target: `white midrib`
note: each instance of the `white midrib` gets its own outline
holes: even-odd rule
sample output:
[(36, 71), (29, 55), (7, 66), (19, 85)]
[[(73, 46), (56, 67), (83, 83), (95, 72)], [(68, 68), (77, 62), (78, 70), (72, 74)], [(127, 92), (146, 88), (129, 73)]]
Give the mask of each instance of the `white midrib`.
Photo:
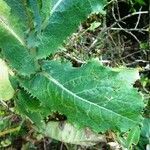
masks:
[(91, 102), (85, 99), (80, 97), (72, 92), (66, 88), (55, 79), (47, 73), (43, 73), (43, 75), (56, 85), (63, 90), (66, 91), (66, 92), (74, 97), (77, 97), (75, 98), (79, 99), (84, 102), (90, 104), (88, 105), (93, 105), (99, 108), (114, 114), (121, 117), (126, 119), (134, 123), (136, 123), (136, 122), (130, 119), (115, 112), (106, 108)]
[(58, 0), (56, 4), (54, 5), (50, 11), (49, 15), (44, 21), (42, 25), (42, 29), (44, 30), (47, 26), (49, 23), (49, 19), (51, 16), (59, 6), (64, 0)]
[[(55, 11), (64, 0), (58, 0), (57, 2), (53, 7), (50, 14), (53, 14)], [(91, 7), (92, 5), (90, 1), (88, 0), (88, 1), (90, 4)], [(92, 6), (91, 8), (92, 11)]]
[(58, 0), (57, 2), (53, 7), (50, 14), (53, 14), (58, 7), (64, 0)]
[(0, 25), (1, 25), (10, 33), (22, 44), (20, 45), (24, 45), (24, 42), (22, 40), (14, 31), (4, 20), (5, 19), (2, 19), (1, 15), (0, 17)]

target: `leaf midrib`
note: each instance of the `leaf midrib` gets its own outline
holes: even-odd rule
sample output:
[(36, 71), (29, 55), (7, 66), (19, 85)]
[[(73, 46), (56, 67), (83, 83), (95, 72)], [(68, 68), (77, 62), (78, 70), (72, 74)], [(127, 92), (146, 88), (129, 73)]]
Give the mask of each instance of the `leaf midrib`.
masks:
[(12, 36), (13, 34), (13, 38), (14, 37), (22, 44), (20, 45), (25, 45), (23, 41), (11, 27), (7, 24), (1, 16), (0, 17), (0, 25), (2, 25), (2, 27), (6, 29)]
[(84, 102), (90, 104), (88, 105), (93, 105), (99, 108), (114, 114), (120, 117), (130, 121), (130, 122), (134, 122), (132, 123), (136, 124), (136, 121), (131, 120), (133, 119), (128, 118), (125, 116), (119, 114), (115, 112), (104, 107), (100, 106), (85, 99), (81, 97), (80, 97), (72, 92), (72, 91), (69, 90), (60, 83), (54, 78), (52, 76), (45, 72), (43, 72), (42, 75), (52, 82), (57, 86), (68, 93), (69, 94)]
[(52, 15), (59, 6), (64, 0), (58, 0), (57, 2), (53, 7), (50, 13)]

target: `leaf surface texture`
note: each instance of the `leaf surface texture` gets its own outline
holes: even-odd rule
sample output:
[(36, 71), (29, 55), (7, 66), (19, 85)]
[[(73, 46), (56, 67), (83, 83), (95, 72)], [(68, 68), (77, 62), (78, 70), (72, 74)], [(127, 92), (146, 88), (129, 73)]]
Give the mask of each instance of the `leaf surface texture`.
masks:
[[(43, 62), (42, 72), (37, 74), (28, 80), (20, 80), (22, 86), (33, 96), (39, 99), (42, 104), (48, 107), (51, 113), (57, 111), (67, 116), (68, 121), (75, 124), (80, 127), (88, 127), (92, 129), (97, 132), (103, 132), (110, 129), (110, 130), (125, 131), (132, 127), (139, 124), (142, 118), (140, 114), (141, 111), (144, 106), (142, 99), (142, 96), (138, 93), (137, 89), (133, 88), (133, 84), (138, 77), (138, 73), (136, 70), (128, 69), (122, 69), (118, 71), (100, 65), (98, 61), (92, 61), (83, 66), (79, 68), (75, 68), (68, 64), (62, 64), (58, 62), (53, 61)], [(130, 75), (136, 76), (130, 79)]]

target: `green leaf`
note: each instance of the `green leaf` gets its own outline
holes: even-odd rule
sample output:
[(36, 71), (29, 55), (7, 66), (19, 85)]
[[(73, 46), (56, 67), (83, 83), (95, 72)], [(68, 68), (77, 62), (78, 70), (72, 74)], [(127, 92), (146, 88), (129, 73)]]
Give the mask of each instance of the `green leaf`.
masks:
[[(99, 142), (106, 142), (105, 136), (100, 134), (96, 134), (91, 131), (91, 130), (87, 128), (83, 129), (79, 129), (72, 125), (66, 122), (59, 122), (49, 121), (48, 123), (44, 123), (44, 121), (46, 116), (44, 113), (47, 108), (42, 106), (38, 100), (31, 97), (26, 93), (22, 91), (20, 91), (18, 95), (18, 99), (15, 100), (17, 107), (20, 113), (25, 115), (33, 122), (34, 122), (37, 128), (35, 128), (37, 131), (43, 133), (45, 136), (50, 137), (54, 139), (69, 143), (82, 145), (89, 146), (94, 145)], [(46, 114), (48, 114), (47, 111)]]
[(143, 122), (143, 125), (141, 129), (141, 136), (139, 142), (137, 146), (137, 150), (145, 150), (147, 146), (147, 150), (148, 150), (150, 142), (150, 118), (145, 118)]
[(5, 62), (1, 59), (0, 60), (0, 99), (3, 100), (9, 100), (13, 97), (14, 93), (14, 89), (13, 89), (9, 80), (9, 70)]
[(5, 0), (5, 1), (11, 9), (11, 14), (14, 14), (11, 16), (15, 16), (13, 17), (18, 19), (16, 20), (18, 21), (14, 20), (13, 24), (15, 24), (15, 26), (19, 27), (25, 31), (29, 29), (28, 28), (32, 26), (33, 23), (31, 13), (30, 15), (30, 11), (28, 5), (27, 0)]
[(5, 16), (6, 17), (10, 15), (10, 7), (4, 2), (6, 1), (0, 0), (0, 16)]
[(79, 145), (90, 146), (94, 145), (100, 142), (106, 142), (105, 136), (100, 134), (96, 134), (94, 133), (89, 129), (88, 128), (82, 129), (75, 128), (74, 126), (66, 122), (51, 121), (47, 123), (45, 130), (44, 135), (63, 142), (68, 143)]
[[(58, 62), (53, 61), (43, 63), (43, 71), (31, 77), (31, 79), (27, 80), (20, 79), (20, 82), (23, 87), (35, 97), (39, 99), (43, 105), (46, 105), (51, 113), (57, 111), (62, 114), (66, 115), (69, 122), (76, 125), (80, 127), (88, 127), (97, 132), (104, 132), (107, 130), (123, 131), (127, 131), (128, 129), (140, 124), (142, 118), (140, 114), (144, 106), (142, 99), (142, 96), (138, 93), (137, 89), (134, 89), (132, 84), (135, 82), (138, 73), (137, 70), (127, 69), (116, 71), (110, 68), (102, 66), (96, 61), (92, 61), (86, 64), (79, 68), (74, 68), (69, 64), (62, 64)], [(130, 75), (134, 75), (135, 77), (130, 79)]]
[[(36, 64), (34, 60), (30, 54), (26, 46), (24, 38), (24, 33), (22, 27), (21, 29), (21, 24), (16, 17), (13, 16), (13, 14), (8, 13), (4, 14), (4, 10), (8, 11), (9, 6), (3, 1), (3, 3), (7, 6), (4, 6), (8, 9), (1, 9), (0, 12), (0, 47), (2, 50), (3, 57), (6, 59), (11, 67), (16, 70), (20, 73), (24, 75), (29, 75), (35, 72), (36, 68), (37, 68), (35, 64)], [(7, 16), (5, 15), (7, 14)]]
[(41, 43), (39, 46), (37, 54), (37, 58), (44, 58), (51, 54), (56, 52), (58, 48), (69, 35), (76, 31), (80, 23), (86, 19), (89, 14), (97, 12), (102, 12), (102, 10), (107, 1), (103, 0), (102, 1), (96, 0), (59, 0), (57, 1), (53, 1), (51, 11), (50, 13), (51, 15), (49, 19), (47, 24), (44, 25), (44, 31), (41, 36), (39, 34), (39, 43)]
[[(36, 64), (34, 60), (30, 54), (29, 53), (25, 46), (21, 44), (19, 40), (14, 37), (15, 36), (7, 32), (7, 30), (2, 30), (1, 25), (0, 27), (0, 47), (2, 50), (3, 57), (7, 60), (10, 66), (21, 74), (23, 75), (27, 75), (28, 76), (36, 71), (36, 67), (37, 68), (35, 64)], [(12, 32), (14, 31), (10, 29)], [(16, 33), (15, 35), (17, 36)]]
[(150, 139), (150, 118), (145, 118), (143, 122), (143, 126), (141, 130), (141, 134), (143, 138), (144, 137)]
[(136, 2), (142, 5), (146, 5), (146, 4), (145, 0), (133, 0)]
[(42, 21), (41, 18), (39, 10), (40, 12), (40, 10), (37, 0), (29, 0), (31, 7), (32, 11), (33, 9), (33, 13), (35, 24), (35, 28), (37, 32), (40, 32), (41, 30), (41, 25)]
[(42, 5), (41, 10), (41, 15), (43, 19), (43, 24), (46, 24), (48, 21), (49, 15), (50, 17), (50, 13), (52, 6), (52, 1), (54, 0), (41, 0)]
[(17, 107), (20, 113), (27, 116), (31, 121), (35, 123), (37, 127), (38, 127), (42, 130), (44, 128), (44, 124), (43, 119), (41, 113), (42, 112), (43, 114), (44, 110), (40, 105), (39, 101), (37, 99), (31, 98), (28, 94), (23, 91), (20, 92), (19, 90), (18, 97), (19, 98), (15, 99), (15, 100)]
[(2, 118), (0, 115), (0, 134), (1, 132), (2, 131), (9, 127), (10, 125), (10, 116), (6, 116)]
[(130, 131), (127, 138), (126, 143), (128, 149), (131, 149), (129, 148), (133, 145), (131, 144), (137, 145), (139, 141), (140, 137), (141, 130), (139, 126), (137, 126), (132, 129)]

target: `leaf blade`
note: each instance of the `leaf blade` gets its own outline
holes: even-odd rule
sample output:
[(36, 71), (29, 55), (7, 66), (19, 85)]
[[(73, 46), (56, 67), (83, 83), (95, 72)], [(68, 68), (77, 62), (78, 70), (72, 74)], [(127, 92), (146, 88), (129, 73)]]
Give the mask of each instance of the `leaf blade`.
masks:
[(54, 139), (59, 140), (62, 142), (74, 144), (78, 145), (91, 146), (96, 144), (100, 142), (106, 142), (105, 136), (100, 134), (96, 134), (94, 133), (90, 130), (88, 128), (84, 129), (79, 129), (72, 125), (66, 122), (62, 122), (50, 121), (46, 126), (45, 132), (44, 133), (45, 135)]
[[(140, 95), (136, 90), (132, 88), (132, 84), (122, 80), (119, 73), (108, 68), (103, 67), (97, 62), (90, 62), (84, 66), (80, 68), (74, 68), (68, 65), (62, 65), (56, 62), (47, 62), (43, 67), (43, 72), (38, 74), (28, 81), (20, 81), (22, 86), (29, 92), (40, 100), (43, 105), (46, 105), (51, 113), (57, 111), (67, 116), (68, 121), (81, 127), (89, 127), (96, 132), (104, 132), (108, 130), (126, 131), (136, 125), (139, 124), (142, 118), (140, 114), (143, 107), (142, 97)], [(81, 80), (78, 79), (85, 74), (85, 77)], [(100, 74), (98, 76), (94, 76), (98, 73)], [(84, 91), (81, 95), (78, 93)], [(41, 91), (37, 92), (40, 87)], [(111, 94), (112, 98), (108, 96)], [(61, 76), (59, 75), (61, 71)], [(134, 108), (131, 106), (134, 105)]]
[(139, 141), (140, 137), (140, 135), (141, 131), (139, 126), (137, 126), (132, 129), (131, 130), (128, 135), (126, 143), (127, 144), (127, 148), (130, 149), (130, 146), (131, 148), (132, 144), (137, 145)]
[[(8, 62), (11, 67), (20, 73), (20, 74), (29, 76), (29, 75), (34, 73), (37, 68), (37, 65), (34, 59), (30, 54), (27, 48), (24, 37), (24, 31), (22, 27), (20, 22), (18, 22), (17, 18), (12, 15), (14, 14), (7, 13), (8, 9), (6, 9), (6, 14), (4, 14), (3, 10), (0, 10), (0, 47), (2, 50), (2, 54), (3, 56)], [(3, 0), (2, 2), (11, 10), (11, 9)]]
[(39, 48), (37, 54), (37, 59), (44, 58), (51, 54), (55, 53), (56, 52), (58, 47), (63, 43), (63, 41), (77, 29), (80, 23), (86, 19), (86, 17), (92, 13), (99, 11), (102, 12), (102, 8), (104, 7), (105, 1), (106, 0), (101, 1), (101, 2), (97, 0), (72, 0), (74, 1), (66, 0), (60, 0), (56, 2), (52, 5), (52, 6), (50, 14), (51, 14), (49, 20), (48, 25), (45, 25), (45, 28), (43, 33), (42, 36), (39, 36), (39, 43), (41, 43), (39, 46)]

